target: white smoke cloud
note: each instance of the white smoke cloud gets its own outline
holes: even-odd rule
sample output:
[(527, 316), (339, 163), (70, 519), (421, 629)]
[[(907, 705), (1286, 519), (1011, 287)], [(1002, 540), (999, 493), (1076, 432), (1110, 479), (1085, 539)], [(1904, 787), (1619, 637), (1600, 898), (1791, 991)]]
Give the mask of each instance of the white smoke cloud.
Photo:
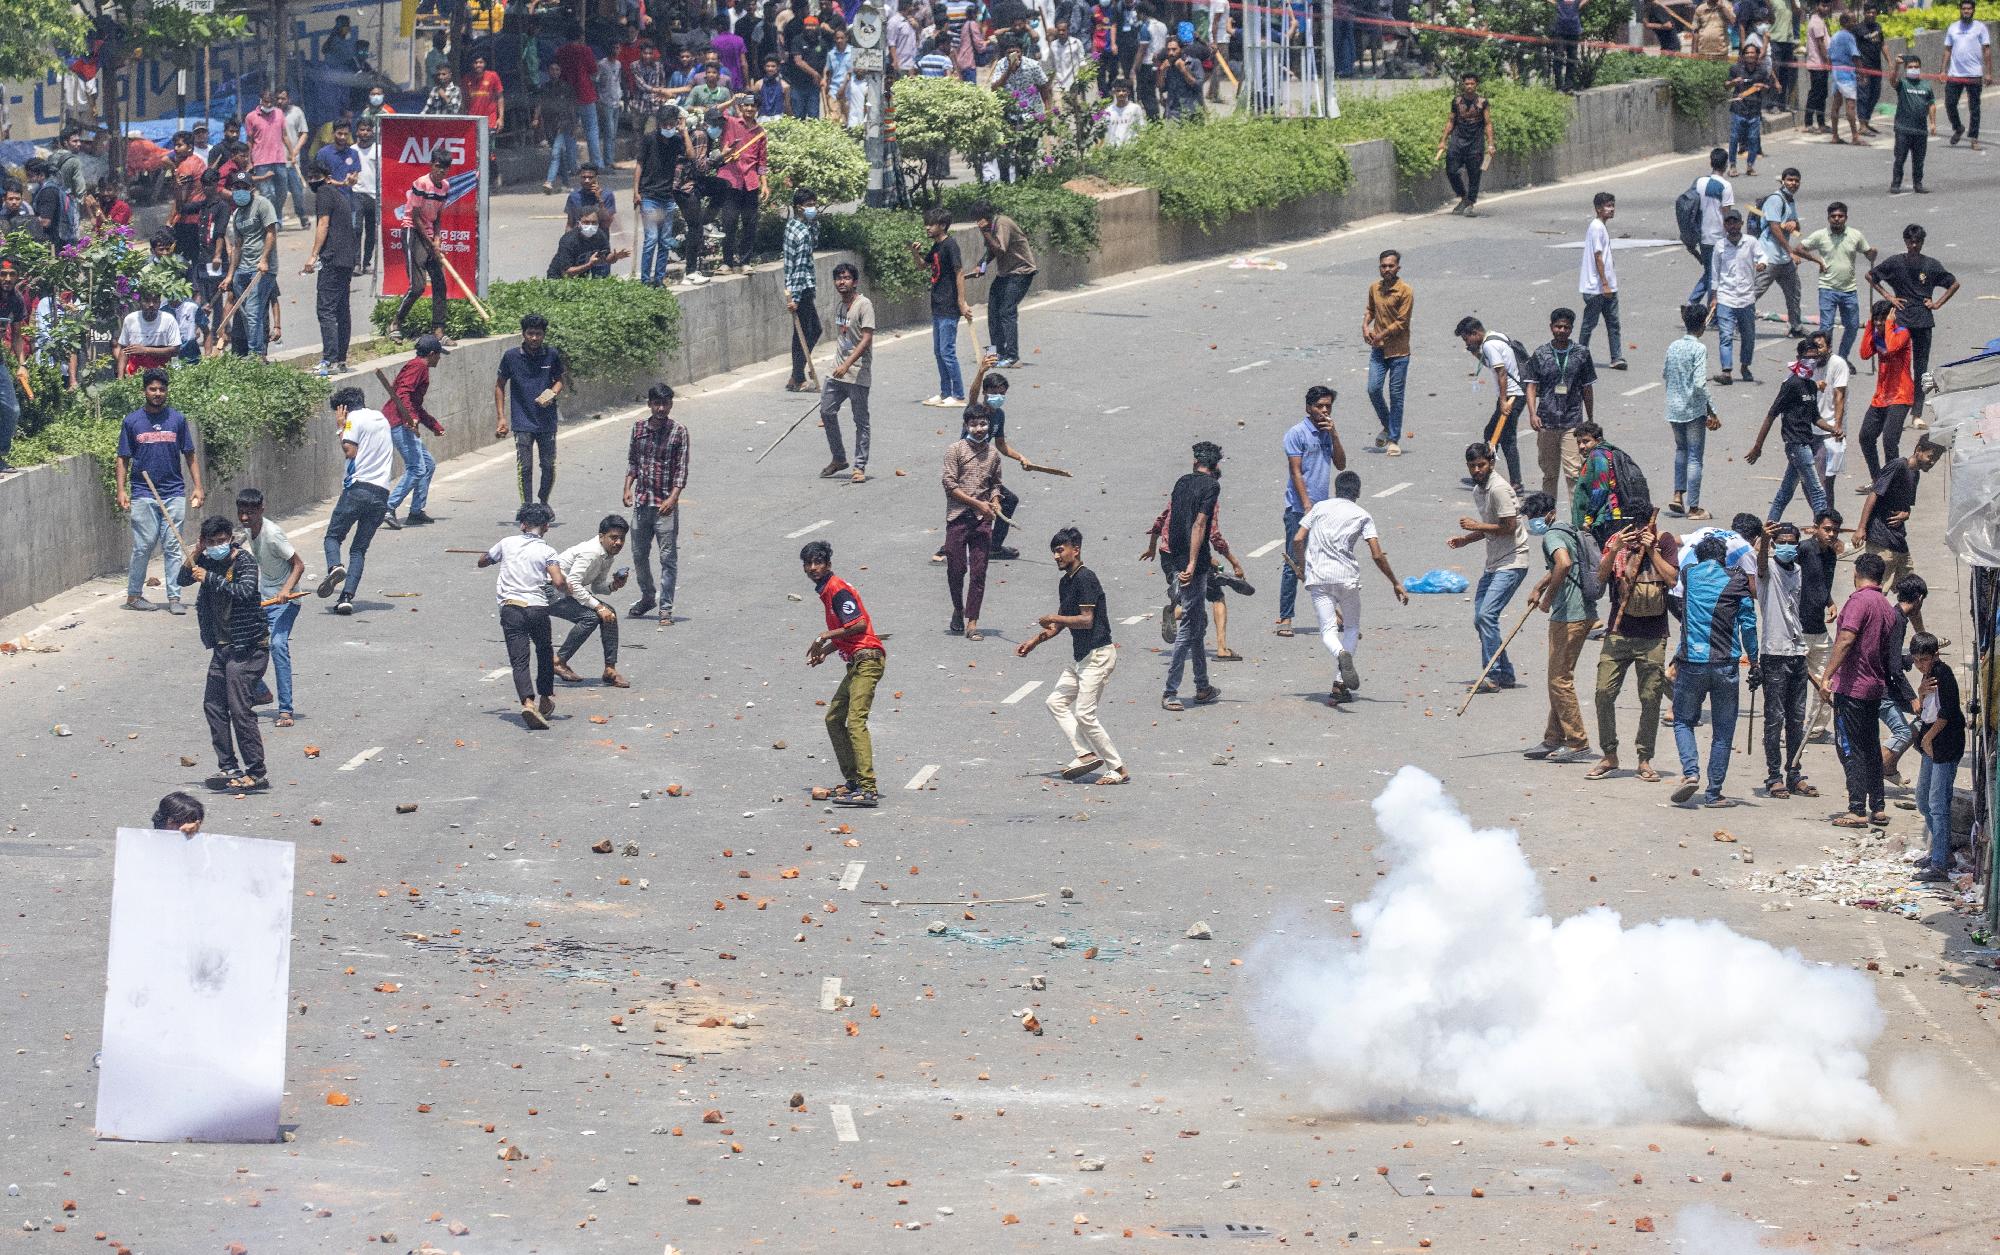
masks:
[(1272, 1049), (1301, 1063), (1315, 1078), (1314, 1099), (1338, 1110), (1448, 1109), (1513, 1123), (1720, 1121), (1772, 1134), (1837, 1139), (1892, 1133), (1895, 1115), (1869, 1079), (1866, 1052), (1884, 1028), (1884, 1015), (1863, 975), (1818, 965), (1712, 922), (1675, 919), (1626, 928), (1616, 913), (1601, 907), (1558, 922), (1544, 912), (1538, 883), (1511, 829), (1475, 829), (1433, 776), (1405, 765), (1374, 804), (1390, 871), (1372, 898), (1352, 911), (1360, 939), (1274, 959), (1273, 1013), (1263, 1018)]
[(1685, 1209), (1677, 1215), (1669, 1227), (1669, 1232), (1676, 1243), (1689, 1251), (1705, 1255), (1761, 1255), (1779, 1248), (1764, 1242), (1766, 1232), (1752, 1222), (1726, 1214), (1714, 1207), (1704, 1205)]

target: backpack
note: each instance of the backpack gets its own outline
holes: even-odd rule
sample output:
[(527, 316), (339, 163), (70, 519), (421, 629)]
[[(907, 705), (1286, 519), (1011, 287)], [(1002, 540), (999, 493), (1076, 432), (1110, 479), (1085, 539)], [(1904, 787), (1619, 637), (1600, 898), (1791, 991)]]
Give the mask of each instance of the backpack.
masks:
[(1585, 602), (1595, 603), (1604, 595), (1605, 587), (1601, 563), (1601, 549), (1593, 543), (1584, 541), (1576, 529), (1558, 524), (1550, 527), (1550, 531), (1566, 535), (1574, 545), (1576, 558), (1571, 568)]
[[(1676, 198), (1673, 208), (1680, 241), (1692, 255), (1699, 257), (1702, 243), (1704, 208), (1703, 202), (1712, 196), (1698, 184), (1692, 184)], [(1709, 183), (1714, 183), (1714, 178), (1710, 175)]]
[(1609, 456), (1619, 504), (1619, 515), (1625, 519), (1642, 519), (1653, 511), (1649, 486), (1644, 473), (1633, 458), (1620, 448), (1607, 444), (1600, 444)]

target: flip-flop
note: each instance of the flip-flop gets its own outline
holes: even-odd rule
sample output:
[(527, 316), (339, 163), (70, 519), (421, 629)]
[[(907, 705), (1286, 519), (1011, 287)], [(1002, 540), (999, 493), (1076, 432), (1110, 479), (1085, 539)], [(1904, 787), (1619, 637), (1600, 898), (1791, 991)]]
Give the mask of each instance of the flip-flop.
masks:
[(1636, 774), (1637, 778), (1642, 781), (1656, 783), (1661, 781), (1662, 777), (1656, 770), (1650, 767), (1646, 767), (1638, 770)]
[(1739, 805), (1737, 799), (1725, 796), (1721, 796), (1703, 802), (1704, 808), (1713, 809), (1720, 809), (1731, 808)]
[(1881, 812), (1872, 813), (1868, 818), (1868, 823), (1872, 826), (1880, 826), (1884, 827), (1888, 825), (1890, 821), (1890, 817), (1885, 813)]
[(1583, 778), (1587, 780), (1601, 780), (1610, 776), (1618, 769), (1615, 767), (1598, 765), (1586, 772)]
[(1130, 771), (1122, 770), (1118, 773), (1101, 775), (1092, 783), (1102, 786), (1112, 786), (1125, 785), (1131, 783)]
[(1853, 814), (1849, 812), (1835, 817), (1830, 821), (1833, 826), (1849, 829), (1864, 829), (1869, 827), (1869, 822), (1865, 817)]
[(1226, 653), (1219, 652), (1214, 655), (1214, 661), (1240, 661), (1244, 660), (1242, 655), (1231, 651)]
[(281, 712), (274, 722), (274, 726), (279, 727), (290, 727), (294, 726), (294, 720), (292, 714), (288, 712)]
[(1295, 634), (1294, 630), (1291, 626), (1287, 625), (1278, 627), (1275, 631), (1275, 635), (1284, 638), (1292, 638)]

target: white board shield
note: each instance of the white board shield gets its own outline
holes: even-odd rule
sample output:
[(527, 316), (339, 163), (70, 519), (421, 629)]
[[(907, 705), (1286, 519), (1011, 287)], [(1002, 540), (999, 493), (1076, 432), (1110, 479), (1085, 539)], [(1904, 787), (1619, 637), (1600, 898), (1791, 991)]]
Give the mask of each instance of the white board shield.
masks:
[(291, 842), (122, 828), (117, 832), (96, 1124), (103, 1138), (148, 1142), (277, 1142), (281, 1136), (294, 862)]

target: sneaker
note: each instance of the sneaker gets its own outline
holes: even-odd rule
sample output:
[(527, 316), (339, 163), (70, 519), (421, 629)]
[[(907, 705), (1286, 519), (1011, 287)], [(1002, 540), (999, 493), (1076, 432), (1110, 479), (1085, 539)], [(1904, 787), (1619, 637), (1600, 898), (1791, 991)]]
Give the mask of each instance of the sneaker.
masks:
[(1217, 701), (1222, 693), (1219, 687), (1212, 685), (1206, 688), (1198, 689), (1193, 696), (1193, 700), (1199, 704), (1208, 704)]
[(334, 613), (344, 616), (351, 616), (354, 611), (352, 600), (344, 596), (335, 604)]
[(657, 603), (652, 597), (642, 597), (640, 601), (634, 604), (627, 612), (627, 617), (635, 619), (641, 619), (645, 617), (655, 609)]
[(182, 616), (186, 614), (186, 608), (181, 599), (173, 598), (168, 601), (167, 606), (168, 611), (171, 615)]
[(1211, 578), (1213, 582), (1222, 587), (1236, 592), (1245, 597), (1253, 596), (1255, 592), (1254, 586), (1246, 579), (1231, 575), (1212, 574)]
[(394, 511), (388, 511), (383, 517), (381, 526), (392, 531), (400, 531), (403, 527), (402, 521), (398, 519)]
[(1343, 651), (1338, 658), (1338, 666), (1342, 687), (1356, 692), (1362, 686), (1354, 656), (1351, 652)]
[(1927, 865), (1913, 873), (1911, 880), (1916, 883), (1948, 883), (1949, 879), (1947, 874)]
[(1545, 741), (1523, 752), (1522, 756), (1527, 759), (1539, 761), (1548, 759), (1562, 748), (1559, 744)]
[(317, 377), (324, 378), (330, 377), (333, 372), (333, 368), (332, 364), (325, 360), (320, 360), (312, 371)]
[(1386, 447), (1390, 442), (1386, 429), (1379, 429), (1374, 439), (1374, 445), (1378, 448)]
[(547, 730), (550, 726), (547, 718), (537, 707), (533, 701), (522, 702), (520, 713), (525, 724), (532, 730)]
[(1739, 367), (1739, 377), (1742, 382), (1753, 384), (1757, 382), (1751, 372), (1749, 367), (1746, 365)]
[(1609, 368), (1615, 370), (1624, 371), (1629, 369), (1629, 365), (1625, 358), (1620, 357), (1613, 360), (1609, 363)]
[(409, 525), (425, 525), (435, 523), (435, 519), (422, 510), (412, 508), (407, 515), (404, 521)]
[(934, 395), (921, 401), (920, 404), (931, 407), (940, 407), (947, 403), (941, 394), (934, 394)]
[(989, 548), (989, 560), (996, 561), (1013, 561), (1020, 559), (1020, 554), (1017, 548), (1003, 546)]
[(347, 569), (344, 564), (336, 564), (322, 577), (315, 594), (322, 599), (331, 596), (339, 586), (346, 573)]
[(1549, 756), (1546, 761), (1561, 764), (1595, 761), (1599, 756), (1587, 746), (1562, 749)]

